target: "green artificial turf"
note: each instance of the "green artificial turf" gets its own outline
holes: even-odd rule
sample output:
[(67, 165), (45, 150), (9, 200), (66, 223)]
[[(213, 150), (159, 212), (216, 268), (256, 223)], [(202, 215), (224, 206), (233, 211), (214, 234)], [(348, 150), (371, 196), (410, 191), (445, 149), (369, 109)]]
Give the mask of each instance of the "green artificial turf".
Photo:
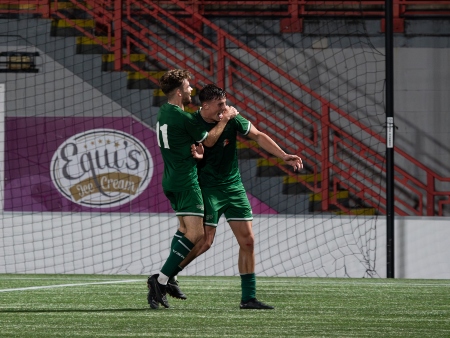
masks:
[(257, 297), (262, 301), (274, 306), (276, 310), (240, 310), (240, 277), (180, 277), (180, 286), (189, 298), (185, 301), (169, 298), (170, 309), (149, 310), (146, 299), (146, 276), (66, 275), (0, 275), (0, 337), (7, 337), (341, 337), (450, 337), (450, 280), (350, 279), (320, 278), (257, 278)]

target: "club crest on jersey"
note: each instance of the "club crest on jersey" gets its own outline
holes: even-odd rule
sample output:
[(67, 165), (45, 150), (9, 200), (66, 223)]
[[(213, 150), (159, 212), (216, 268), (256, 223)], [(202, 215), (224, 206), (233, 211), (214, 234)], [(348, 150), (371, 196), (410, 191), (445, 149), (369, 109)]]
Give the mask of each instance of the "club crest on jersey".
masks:
[(223, 141), (223, 147), (227, 146), (230, 142), (228, 141), (230, 140), (226, 139)]

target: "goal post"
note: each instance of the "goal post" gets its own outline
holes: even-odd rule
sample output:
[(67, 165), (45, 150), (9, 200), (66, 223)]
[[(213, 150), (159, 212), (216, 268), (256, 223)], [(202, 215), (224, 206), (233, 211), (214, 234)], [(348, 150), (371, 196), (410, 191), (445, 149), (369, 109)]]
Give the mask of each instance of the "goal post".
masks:
[[(157, 2), (133, 1), (130, 11), (107, 13), (114, 6), (102, 6), (92, 9), (82, 4), (56, 9), (52, 20), (34, 15), (18, 18), (15, 12), (0, 19), (0, 28), (8, 38), (0, 37), (0, 57), (7, 66), (0, 73), (3, 93), (2, 190), (0, 273), (116, 273), (149, 274), (160, 268), (177, 227), (177, 220), (161, 187), (163, 164), (155, 133), (157, 111), (165, 99), (156, 83), (163, 72), (171, 68), (188, 68), (193, 74), (194, 98), (205, 82), (222, 83), (232, 105), (257, 128), (271, 136), (286, 152), (300, 155), (306, 168), (298, 174), (241, 135), (237, 147), (240, 172), (253, 210), (258, 274), (267, 276), (378, 277), (377, 257), (380, 217), (385, 211), (385, 146), (383, 140), (385, 58), (378, 21), (340, 16), (336, 11), (343, 3), (325, 9), (324, 18), (311, 17), (288, 29), (280, 27), (281, 17), (263, 11), (259, 19), (250, 20), (244, 13), (236, 18), (220, 15), (194, 16), (196, 25), (191, 25), (183, 2), (170, 1), (173, 5), (159, 8)], [(223, 218), (213, 248), (185, 269), (184, 275), (237, 275), (237, 243)], [(117, 36), (125, 36), (122, 52), (113, 43)], [(108, 18), (122, 19), (126, 25), (107, 22)], [(194, 112), (198, 107), (194, 105), (187, 109)], [(267, 10), (263, 1), (258, 8)]]

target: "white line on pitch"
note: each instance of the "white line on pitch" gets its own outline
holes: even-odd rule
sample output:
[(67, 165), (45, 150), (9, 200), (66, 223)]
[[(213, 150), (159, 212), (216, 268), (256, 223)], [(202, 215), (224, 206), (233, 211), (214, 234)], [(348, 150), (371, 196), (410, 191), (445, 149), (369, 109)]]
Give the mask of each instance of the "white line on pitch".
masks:
[(124, 283), (135, 282), (142, 282), (142, 280), (122, 280), (118, 281), (114, 281), (98, 282), (89, 283), (67, 284), (54, 285), (44, 286), (39, 286), (22, 288), (4, 289), (0, 289), (0, 292), (23, 291), (34, 290), (43, 289), (47, 289), (63, 287), (84, 286), (89, 285), (110, 284)]

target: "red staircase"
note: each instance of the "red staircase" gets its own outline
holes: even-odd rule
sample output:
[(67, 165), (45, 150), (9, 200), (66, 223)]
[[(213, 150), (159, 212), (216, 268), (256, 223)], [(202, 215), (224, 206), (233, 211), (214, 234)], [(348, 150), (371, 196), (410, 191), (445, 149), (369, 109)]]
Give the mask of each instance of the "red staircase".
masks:
[[(161, 1), (139, 0), (92, 0), (48, 1), (38, 0), (27, 2), (35, 4), (35, 11), (44, 17), (61, 19), (114, 55), (114, 70), (119, 71), (125, 68), (133, 69), (157, 84), (157, 79), (152, 77), (129, 57), (137, 52), (143, 53), (167, 69), (176, 67), (190, 69), (196, 74), (193, 84), (199, 87), (203, 84), (214, 83), (227, 89), (229, 101), (248, 117), (258, 129), (266, 131), (283, 149), (290, 153), (301, 154), (304, 162), (320, 180), (307, 181), (285, 168), (258, 149), (254, 150), (313, 192), (321, 195), (321, 210), (329, 210), (332, 204), (347, 214), (352, 211), (337, 200), (340, 190), (345, 189), (353, 196), (362, 200), (366, 206), (376, 208), (381, 215), (386, 213), (385, 187), (383, 180), (385, 173), (383, 156), (370, 147), (368, 139), (384, 144), (386, 139), (332, 103), (207, 19), (204, 15), (214, 15), (222, 5), (235, 4), (237, 9), (226, 12), (231, 16), (249, 12), (238, 6), (242, 4), (259, 6), (257, 14), (262, 15), (275, 6), (284, 6), (285, 10), (275, 14), (282, 18), (281, 24), (286, 24), (286, 20), (295, 25), (307, 15), (336, 15), (337, 11), (325, 10), (322, 6), (341, 5), (339, 13), (343, 15), (368, 14), (382, 16), (382, 10), (373, 10), (384, 4), (384, 1), (312, 1), (300, 0), (278, 1), (235, 1), (173, 0)], [(443, 206), (450, 203), (450, 191), (439, 191), (436, 186), (450, 179), (438, 175), (400, 149), (396, 148), (396, 159), (401, 157), (407, 168), (420, 169), (421, 175), (411, 175), (406, 168), (395, 167), (395, 183), (409, 198), (396, 195), (395, 210), (397, 215), (443, 215)], [(229, 45), (238, 48), (257, 63), (262, 64), (284, 81), (292, 84), (291, 92), (301, 92), (320, 104), (320, 109), (313, 109), (275, 83), (235, 55), (229, 52)], [(273, 102), (280, 105), (310, 126), (310, 130), (300, 130), (276, 114), (267, 111), (257, 98), (247, 95), (239, 89), (244, 86), (270, 97)], [(148, 24), (140, 20), (145, 16), (156, 21), (195, 49), (195, 53), (177, 46), (149, 28)], [(95, 29), (81, 27), (58, 7), (69, 2), (89, 15), (95, 22)], [(430, 1), (394, 0), (396, 8), (396, 19), (403, 19), (408, 15), (418, 15), (419, 11), (412, 11), (411, 6), (430, 5)], [(330, 120), (330, 113), (338, 115), (340, 120), (369, 136), (364, 141), (347, 132)], [(344, 152), (364, 164), (365, 169), (355, 168), (339, 155)], [(20, 7), (23, 2), (0, 0), (0, 4), (7, 4), (15, 11), (31, 11)], [(214, 38), (209, 38), (199, 32), (201, 27), (213, 33)], [(450, 1), (433, 1), (435, 5), (448, 6)], [(252, 147), (251, 142), (241, 139), (242, 143)], [(360, 6), (359, 10), (348, 11), (356, 5)], [(297, 26), (290, 31), (298, 30), (303, 27)], [(427, 177), (423, 181), (417, 177)], [(375, 179), (372, 172), (378, 173)], [(199, 62), (198, 55), (203, 55)]]

